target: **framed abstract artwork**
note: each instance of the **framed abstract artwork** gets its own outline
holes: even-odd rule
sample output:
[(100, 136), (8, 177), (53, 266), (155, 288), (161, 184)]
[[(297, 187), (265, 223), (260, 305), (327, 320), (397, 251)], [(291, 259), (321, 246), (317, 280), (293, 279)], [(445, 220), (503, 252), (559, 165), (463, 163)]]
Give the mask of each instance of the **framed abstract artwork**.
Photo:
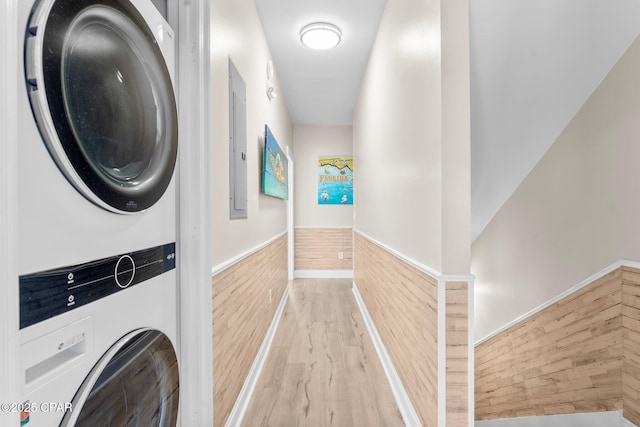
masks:
[(264, 148), (262, 175), (262, 192), (263, 194), (287, 200), (288, 198), (288, 160), (278, 144), (276, 139), (267, 125), (265, 125)]

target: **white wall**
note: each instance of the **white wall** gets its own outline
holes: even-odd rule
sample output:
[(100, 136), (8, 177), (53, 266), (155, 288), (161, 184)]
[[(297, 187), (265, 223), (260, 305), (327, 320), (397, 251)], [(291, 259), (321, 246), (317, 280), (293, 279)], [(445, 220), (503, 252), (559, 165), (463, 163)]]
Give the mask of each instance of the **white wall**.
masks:
[(407, 0), (400, 2), (388, 2), (381, 23), (360, 91), (354, 115), (354, 154), (357, 164), (354, 174), (355, 228), (411, 258), (443, 273), (464, 274), (469, 273), (470, 231), (469, 135), (469, 104), (468, 5), (466, 1), (441, 7), (441, 0)]
[[(293, 132), (296, 171), (295, 176), (295, 226), (314, 227), (344, 227), (353, 225), (353, 205), (318, 205), (318, 157), (322, 155), (352, 155), (352, 126), (295, 126)], [(354, 168), (358, 167), (355, 158)], [(358, 190), (354, 186), (354, 191)]]
[(469, 3), (467, 0), (455, 1), (442, 0), (441, 44), (442, 48), (442, 260), (441, 271), (446, 274), (466, 274), (470, 272), (471, 232), (471, 195), (470, 93)]
[(472, 250), (472, 273), (476, 275), (475, 298), (475, 320), (476, 336), (480, 339), (615, 262), (623, 259), (640, 261), (640, 179), (638, 174), (640, 154), (640, 85), (637, 80), (640, 67), (640, 38), (635, 41), (537, 165), (474, 243)]
[(437, 1), (408, 0), (401, 2), (387, 2), (376, 39), (363, 80), (354, 114), (354, 158), (359, 162), (354, 174), (354, 200), (355, 212), (354, 225), (357, 229), (414, 259), (440, 271), (441, 263), (441, 142), (440, 7)]
[[(212, 64), (211, 83), (212, 109), (211, 126), (212, 144), (211, 151), (212, 173), (211, 179), (212, 201), (212, 264), (217, 265), (260, 244), (285, 231), (287, 227), (286, 212), (286, 201), (262, 195), (260, 191), (261, 152), (263, 145), (264, 124), (268, 124), (282, 149), (292, 144), (293, 129), (284, 99), (281, 95), (270, 103), (265, 92), (266, 68), (271, 56), (253, 0), (236, 0), (232, 1), (214, 0), (211, 5), (211, 46)], [(229, 149), (228, 64), (229, 56), (245, 81), (247, 90), (247, 108), (248, 204), (248, 219), (229, 220)], [(281, 94), (276, 69), (276, 92)]]

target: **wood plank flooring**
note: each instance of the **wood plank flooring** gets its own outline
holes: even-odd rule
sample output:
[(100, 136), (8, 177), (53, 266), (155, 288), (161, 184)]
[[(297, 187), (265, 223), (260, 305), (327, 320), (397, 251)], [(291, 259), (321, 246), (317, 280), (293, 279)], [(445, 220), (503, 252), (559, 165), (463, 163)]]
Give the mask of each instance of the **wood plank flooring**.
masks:
[(351, 290), (351, 279), (299, 279), (290, 283), (288, 300), (271, 348), (241, 426), (250, 427), (260, 426), (279, 427), (296, 426), (377, 427), (404, 426), (389, 385)]

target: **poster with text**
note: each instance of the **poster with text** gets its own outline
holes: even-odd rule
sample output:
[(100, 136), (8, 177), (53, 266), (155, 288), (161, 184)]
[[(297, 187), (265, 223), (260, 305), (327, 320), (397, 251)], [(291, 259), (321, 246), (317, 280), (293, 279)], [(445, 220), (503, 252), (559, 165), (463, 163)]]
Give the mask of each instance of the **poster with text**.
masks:
[(318, 166), (319, 166), (318, 183), (318, 204), (323, 205), (353, 205), (353, 157), (341, 156), (320, 156)]

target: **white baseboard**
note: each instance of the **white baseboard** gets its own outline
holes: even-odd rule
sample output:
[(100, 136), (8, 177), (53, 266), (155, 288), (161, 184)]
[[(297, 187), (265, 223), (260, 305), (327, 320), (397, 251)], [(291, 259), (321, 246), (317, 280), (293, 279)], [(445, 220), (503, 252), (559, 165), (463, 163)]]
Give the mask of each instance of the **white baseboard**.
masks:
[(475, 342), (475, 347), (483, 343), (505, 331), (511, 327), (529, 318), (550, 306), (589, 285), (608, 274), (622, 267), (628, 267), (640, 269), (640, 262), (625, 260), (619, 260), (570, 288), (556, 296), (506, 324), (484, 337)]
[(357, 229), (354, 229), (354, 233), (358, 234), (367, 240), (395, 256), (411, 266), (441, 282), (462, 282), (473, 283), (475, 280), (475, 276), (468, 274), (444, 274), (431, 267), (405, 255), (401, 252), (379, 241)]
[(261, 371), (263, 367), (270, 349), (276, 330), (285, 307), (288, 296), (288, 287), (286, 287), (270, 326), (251, 368), (238, 397), (226, 422), (225, 427), (236, 427), (240, 426), (256, 385)]
[(353, 278), (353, 270), (294, 270), (294, 278)]
[(354, 281), (352, 289), (355, 298), (373, 342), (375, 348), (388, 380), (393, 394), (401, 414), (406, 426), (411, 427), (421, 427), (422, 425), (409, 397), (379, 335), (371, 317), (358, 290)]
[(475, 421), (475, 427), (637, 427), (624, 418), (621, 411), (610, 411), (608, 412), (603, 412), (572, 414), (541, 416), (524, 417), (483, 421)]
[(353, 226), (296, 226), (293, 228), (298, 229), (353, 229)]

